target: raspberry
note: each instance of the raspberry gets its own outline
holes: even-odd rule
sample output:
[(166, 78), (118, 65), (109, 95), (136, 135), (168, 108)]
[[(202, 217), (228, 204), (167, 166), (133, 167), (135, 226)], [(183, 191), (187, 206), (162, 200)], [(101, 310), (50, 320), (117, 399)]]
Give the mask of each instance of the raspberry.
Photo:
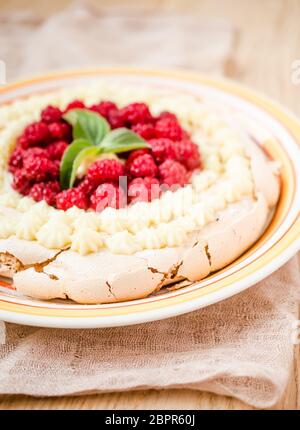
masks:
[(167, 118), (172, 120), (173, 121), (178, 122), (178, 120), (175, 114), (172, 113), (167, 111), (164, 111), (159, 114), (159, 115), (156, 119), (157, 121), (161, 119), (165, 119)]
[(117, 107), (116, 104), (110, 101), (103, 101), (98, 104), (96, 104), (92, 105), (89, 109), (93, 111), (98, 113), (107, 119), (108, 119), (111, 112), (113, 111), (113, 112), (117, 111)]
[(123, 127), (125, 126), (123, 119), (119, 110), (112, 110), (109, 115), (108, 120), (112, 129)]
[(125, 124), (120, 112), (115, 103), (108, 101), (102, 101), (102, 102), (96, 105), (90, 106), (90, 110), (97, 112), (104, 117), (105, 117), (110, 124), (111, 128), (119, 128), (124, 126)]
[(52, 139), (57, 140), (63, 140), (70, 141), (72, 136), (72, 130), (69, 124), (68, 124), (64, 122), (54, 122), (50, 124), (49, 125), (49, 129)]
[(86, 194), (89, 195), (94, 192), (97, 187), (97, 184), (89, 178), (86, 177), (78, 184), (77, 189), (78, 189), (82, 191)]
[(124, 126), (123, 120), (122, 119), (118, 111), (109, 116), (109, 123), (112, 129), (120, 128)]
[(159, 139), (153, 139), (149, 141), (150, 145), (152, 146), (152, 150), (153, 156), (158, 164), (160, 164), (166, 160), (168, 159), (172, 159), (176, 160), (178, 157), (178, 152), (177, 147), (173, 141), (169, 139), (165, 138), (161, 138)]
[(55, 181), (56, 182), (51, 182), (43, 183), (43, 182), (35, 184), (31, 189), (29, 195), (31, 197), (36, 201), (38, 202), (42, 200), (45, 200), (48, 205), (50, 205), (54, 206), (56, 202), (56, 196), (60, 191), (60, 187), (59, 182)]
[(59, 168), (58, 164), (51, 160), (43, 156), (31, 155), (27, 155), (24, 159), (24, 170), (27, 174), (27, 178), (35, 182), (39, 182), (44, 181), (48, 179), (54, 179), (58, 177), (59, 172)]
[(140, 149), (138, 150), (134, 150), (129, 153), (129, 156), (127, 160), (126, 161), (126, 170), (128, 170), (128, 172), (131, 165), (135, 158), (136, 158), (141, 155), (149, 154), (150, 152), (150, 150), (148, 149)]
[(153, 158), (150, 154), (146, 154), (138, 156), (134, 159), (129, 168), (129, 171), (132, 176), (137, 177), (144, 177), (148, 176), (150, 177), (154, 177), (157, 175), (158, 169)]
[(64, 210), (66, 210), (74, 206), (76, 206), (79, 208), (87, 210), (89, 205), (89, 200), (87, 195), (82, 191), (75, 188), (70, 188), (70, 189), (60, 192), (56, 197), (56, 205), (57, 209)]
[(179, 156), (178, 161), (179, 161), (189, 170), (193, 170), (201, 167), (201, 162), (199, 150), (198, 146), (194, 143), (187, 139), (178, 142), (178, 152)]
[(17, 147), (13, 152), (10, 157), (8, 164), (8, 170), (12, 173), (16, 171), (18, 169), (22, 168), (23, 164), (23, 155), (24, 151), (21, 148)]
[(187, 181), (187, 173), (186, 169), (183, 165), (176, 161), (168, 159), (164, 163), (159, 166), (159, 171), (162, 185), (172, 186), (175, 185), (179, 186), (183, 186)]
[(143, 138), (147, 140), (151, 139), (155, 137), (155, 129), (152, 124), (144, 124), (138, 123), (132, 127), (132, 131), (133, 131), (137, 134)]
[(32, 124), (31, 124), (25, 128), (23, 135), (18, 141), (18, 144), (22, 146), (25, 150), (26, 149), (32, 146), (36, 146), (45, 143), (49, 140), (50, 135), (48, 126), (43, 122), (36, 122)]
[(107, 207), (112, 207), (116, 209), (120, 208), (125, 206), (126, 202), (126, 196), (122, 188), (114, 184), (108, 183), (104, 183), (99, 185), (95, 192), (91, 195), (91, 207), (97, 211), (101, 211)]
[(183, 131), (178, 122), (173, 119), (167, 117), (165, 118), (159, 119), (156, 123), (155, 128), (157, 137), (166, 138), (168, 138), (174, 141), (176, 141), (181, 140), (181, 139), (183, 135)]
[(65, 112), (69, 111), (69, 110), (78, 108), (79, 109), (85, 108), (85, 104), (80, 100), (75, 100), (71, 102), (70, 102), (67, 106), (65, 110)]
[(23, 151), (23, 160), (27, 159), (30, 157), (40, 157), (49, 158), (48, 155), (48, 151), (44, 148), (37, 147), (33, 147), (31, 148), (30, 148), (25, 151)]
[(151, 201), (156, 198), (159, 198), (160, 192), (159, 180), (155, 178), (149, 177), (143, 178), (137, 178), (133, 179), (129, 185), (128, 190), (128, 195), (130, 198), (131, 202), (142, 201)]
[(48, 153), (50, 158), (54, 160), (61, 160), (64, 153), (68, 146), (68, 144), (66, 141), (60, 140), (58, 141), (56, 141), (47, 146)]
[(125, 169), (123, 165), (119, 162), (115, 160), (110, 159), (106, 159), (97, 161), (88, 169), (87, 178), (94, 182), (96, 185), (100, 185), (101, 183), (108, 182), (117, 182), (120, 176), (125, 176)]
[(28, 178), (27, 172), (22, 169), (15, 171), (12, 185), (15, 190), (24, 195), (28, 195), (31, 185), (30, 181)]
[(53, 122), (56, 122), (61, 120), (62, 113), (60, 109), (56, 107), (50, 105), (44, 109), (41, 114), (41, 118), (45, 123), (49, 124)]
[(22, 148), (27, 148), (29, 147), (27, 139), (24, 135), (24, 134), (20, 136), (17, 139), (17, 145), (15, 146)]
[(143, 103), (133, 103), (124, 107), (120, 112), (123, 119), (126, 125), (129, 126), (135, 125), (139, 123), (147, 123), (153, 121), (153, 118), (151, 114), (147, 105)]

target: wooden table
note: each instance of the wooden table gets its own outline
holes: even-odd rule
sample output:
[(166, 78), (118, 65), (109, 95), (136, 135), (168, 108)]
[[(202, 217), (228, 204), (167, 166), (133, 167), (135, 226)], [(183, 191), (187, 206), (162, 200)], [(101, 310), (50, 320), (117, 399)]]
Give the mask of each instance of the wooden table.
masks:
[[(210, 18), (221, 18), (230, 20), (236, 28), (235, 42), (230, 57), (224, 66), (224, 73), (228, 76), (262, 91), (281, 102), (300, 115), (300, 85), (293, 84), (291, 78), (291, 66), (293, 61), (300, 58), (300, 0), (154, 0), (136, 1), (130, 0), (125, 3), (130, 7), (140, 8), (159, 9), (163, 11), (184, 11)], [(159, 409), (251, 409), (246, 405), (232, 398), (194, 391), (193, 390), (153, 390), (134, 392), (104, 394), (76, 397), (68, 397), (44, 399), (21, 396), (0, 396), (0, 409)], [(53, 0), (49, 2), (41, 2), (37, 0), (12, 0), (4, 4), (1, 0), (1, 11), (17, 10), (23, 7), (34, 9), (43, 16), (47, 16), (69, 4), (70, 0)], [(298, 388), (300, 380), (297, 370), (299, 363), (299, 351), (296, 347), (294, 371), (291, 375), (290, 382), (284, 397), (277, 408), (282, 409), (300, 409), (300, 392)], [(120, 0), (90, 0), (92, 4), (110, 7), (125, 4)]]

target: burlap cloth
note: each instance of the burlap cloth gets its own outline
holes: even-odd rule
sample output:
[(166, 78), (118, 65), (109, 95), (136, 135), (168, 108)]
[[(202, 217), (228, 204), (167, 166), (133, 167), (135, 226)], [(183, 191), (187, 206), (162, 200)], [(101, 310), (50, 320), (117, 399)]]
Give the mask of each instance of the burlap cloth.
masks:
[[(162, 321), (122, 328), (81, 330), (70, 330), (35, 328), (1, 323), (0, 330), (0, 393), (40, 395), (47, 396), (148, 388), (185, 387), (234, 396), (256, 407), (271, 407), (279, 401), (284, 392), (292, 369), (293, 357), (293, 343), (297, 337), (298, 301), (300, 295), (299, 262), (296, 256), (280, 270), (256, 286), (228, 300), (193, 313)], [(148, 11), (144, 13), (124, 10), (95, 11), (80, 2), (44, 22), (30, 13), (0, 17), (0, 59), (6, 62), (8, 79), (53, 69), (97, 65), (182, 66), (212, 73), (221, 73), (230, 56), (233, 32), (229, 23), (217, 21), (206, 22), (194, 16), (160, 15)]]

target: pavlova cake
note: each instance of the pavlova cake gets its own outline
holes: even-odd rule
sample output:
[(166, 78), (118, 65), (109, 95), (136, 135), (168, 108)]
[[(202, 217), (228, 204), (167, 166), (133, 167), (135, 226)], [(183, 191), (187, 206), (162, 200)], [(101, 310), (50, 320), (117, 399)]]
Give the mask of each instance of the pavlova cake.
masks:
[(13, 279), (14, 288), (22, 294), (41, 299), (68, 298), (80, 303), (105, 303), (142, 298), (158, 291), (166, 285), (182, 280), (197, 281), (229, 264), (253, 244), (262, 234), (279, 197), (279, 178), (273, 163), (256, 143), (224, 117), (201, 100), (186, 94), (99, 82), (90, 86), (64, 89), (19, 100), (0, 108), (0, 275)]

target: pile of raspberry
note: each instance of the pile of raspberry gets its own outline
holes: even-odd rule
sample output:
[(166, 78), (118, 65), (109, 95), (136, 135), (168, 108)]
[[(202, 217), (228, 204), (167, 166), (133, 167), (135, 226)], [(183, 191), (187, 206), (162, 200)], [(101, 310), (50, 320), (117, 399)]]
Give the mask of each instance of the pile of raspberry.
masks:
[[(163, 189), (171, 189), (184, 186), (189, 180), (194, 171), (201, 168), (201, 161), (198, 146), (191, 141), (189, 136), (180, 125), (176, 116), (169, 112), (164, 112), (157, 116), (152, 115), (147, 105), (143, 103), (132, 103), (120, 109), (111, 101), (103, 101), (87, 108), (80, 100), (76, 100), (69, 104), (64, 112), (53, 106), (49, 106), (42, 111), (40, 120), (26, 127), (23, 133), (17, 140), (16, 147), (9, 160), (9, 170), (13, 176), (13, 188), (25, 196), (29, 196), (38, 202), (44, 200), (50, 205), (62, 210), (66, 210), (74, 206), (84, 209), (101, 210), (108, 206), (119, 208), (136, 201), (149, 201), (160, 196)], [(98, 113), (107, 119), (112, 129), (123, 127), (130, 129), (146, 140), (150, 145), (151, 149), (142, 149), (119, 155), (120, 161), (113, 159), (101, 159), (92, 164), (88, 170), (86, 176), (75, 183), (74, 187), (66, 190), (61, 190), (59, 179), (60, 164), (65, 150), (72, 141), (72, 128), (63, 118), (63, 113), (74, 108), (84, 108)], [(119, 183), (119, 177), (123, 177), (121, 187)]]

